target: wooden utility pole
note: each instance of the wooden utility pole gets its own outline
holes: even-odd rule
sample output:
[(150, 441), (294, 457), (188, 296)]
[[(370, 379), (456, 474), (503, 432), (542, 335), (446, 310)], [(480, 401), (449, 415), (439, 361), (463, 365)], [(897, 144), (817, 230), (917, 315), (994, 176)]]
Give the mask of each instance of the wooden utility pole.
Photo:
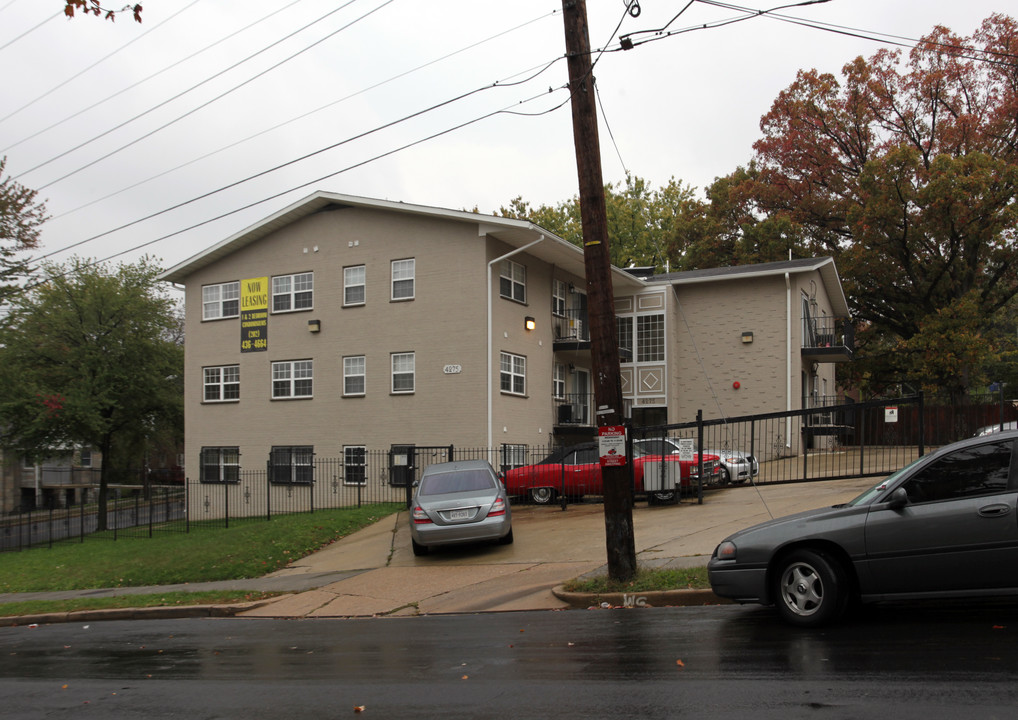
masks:
[[(601, 165), (588, 27), (585, 0), (562, 0), (575, 148), (577, 163), (593, 369), (597, 426), (617, 426), (623, 424), (623, 401), (621, 389), (619, 355), (617, 345), (605, 197)], [(602, 472), (608, 573), (612, 580), (627, 581), (636, 575), (635, 539), (632, 514), (633, 498), (628, 467), (604, 466)]]

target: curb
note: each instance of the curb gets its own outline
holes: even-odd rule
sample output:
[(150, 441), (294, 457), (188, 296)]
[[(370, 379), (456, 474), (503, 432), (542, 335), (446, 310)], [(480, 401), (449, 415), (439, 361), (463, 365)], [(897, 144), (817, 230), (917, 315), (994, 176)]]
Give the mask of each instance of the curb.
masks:
[(16, 627), (79, 622), (93, 622), (119, 620), (164, 619), (178, 619), (208, 617), (233, 617), (242, 612), (258, 608), (271, 603), (276, 597), (252, 602), (214, 605), (165, 606), (142, 608), (122, 608), (87, 610), (53, 613), (43, 613), (0, 618), (0, 627)]
[(586, 593), (565, 591), (563, 584), (552, 588), (553, 594), (571, 607), (580, 609), (650, 607), (681, 607), (709, 605), (732, 604), (731, 600), (717, 596), (709, 589), (689, 589), (624, 593)]

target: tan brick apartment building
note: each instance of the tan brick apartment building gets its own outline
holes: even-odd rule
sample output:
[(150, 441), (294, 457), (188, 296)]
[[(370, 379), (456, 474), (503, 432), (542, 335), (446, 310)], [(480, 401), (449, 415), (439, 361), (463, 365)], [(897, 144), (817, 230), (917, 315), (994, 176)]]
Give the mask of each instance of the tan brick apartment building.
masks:
[[(582, 250), (530, 222), (437, 208), (318, 192), (164, 272), (162, 279), (185, 287), (186, 316), (185, 467), (190, 480), (221, 481), (247, 467), (264, 469), (270, 456), (273, 476), (284, 482), (311, 471), (309, 457), (357, 459), (364, 451), (387, 450), (394, 445), (539, 448), (592, 435), (594, 420)], [(828, 258), (642, 277), (619, 269), (613, 271), (624, 392), (637, 425), (690, 420), (701, 407), (706, 417), (795, 409), (834, 392), (834, 362), (851, 357), (845, 347), (823, 348), (834, 318), (847, 318), (848, 308), (833, 261)]]

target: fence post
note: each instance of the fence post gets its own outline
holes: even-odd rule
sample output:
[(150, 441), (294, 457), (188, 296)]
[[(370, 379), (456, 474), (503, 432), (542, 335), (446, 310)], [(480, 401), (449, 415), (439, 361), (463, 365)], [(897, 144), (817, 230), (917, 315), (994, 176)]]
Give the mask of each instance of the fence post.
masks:
[(271, 460), (271, 454), (270, 457), (266, 462), (266, 520), (271, 520), (271, 473), (272, 469)]
[(919, 450), (919, 456), (922, 457), (925, 453), (925, 434), (924, 411), (924, 394), (921, 390), (918, 395), (919, 399)]
[[(704, 452), (703, 441), (703, 414), (702, 409), (698, 409), (697, 414), (697, 438), (698, 460), (698, 504), (703, 505), (703, 484), (704, 480), (703, 476), (704, 472), (703, 457)], [(681, 469), (680, 471), (680, 489), (681, 487)], [(662, 466), (663, 464), (663, 455), (662, 457)]]
[(228, 530), (229, 526), (229, 495), (230, 483), (224, 481), (223, 485), (224, 489), (224, 504), (225, 526)]

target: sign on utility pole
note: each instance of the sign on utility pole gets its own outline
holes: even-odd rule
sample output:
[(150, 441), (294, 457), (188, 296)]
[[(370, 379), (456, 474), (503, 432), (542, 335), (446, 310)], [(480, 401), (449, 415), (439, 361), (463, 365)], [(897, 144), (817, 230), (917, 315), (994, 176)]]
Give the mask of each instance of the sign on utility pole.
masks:
[[(598, 426), (619, 426), (623, 424), (623, 410), (618, 349), (617, 345), (605, 197), (602, 177), (589, 37), (585, 0), (562, 0), (575, 149), (577, 164), (595, 395)], [(635, 539), (632, 514), (633, 498), (628, 469), (625, 465), (604, 465), (602, 471), (608, 575), (613, 580), (628, 580), (636, 575)]]

